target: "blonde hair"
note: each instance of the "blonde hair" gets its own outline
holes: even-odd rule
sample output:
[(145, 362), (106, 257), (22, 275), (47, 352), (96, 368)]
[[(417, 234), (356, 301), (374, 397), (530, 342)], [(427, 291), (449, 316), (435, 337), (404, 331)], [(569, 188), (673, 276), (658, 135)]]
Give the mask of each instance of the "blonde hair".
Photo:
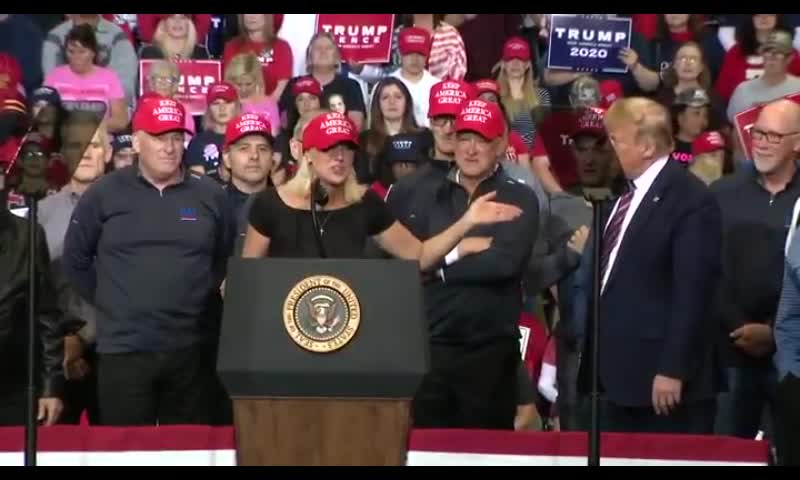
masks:
[(522, 111), (532, 111), (541, 104), (538, 89), (538, 84), (533, 75), (533, 66), (529, 65), (525, 74), (522, 89), (523, 99), (514, 99), (511, 92), (509, 80), (505, 70), (503, 62), (502, 61), (494, 67), (500, 70), (496, 80), (500, 90), (499, 94), (500, 100), (505, 108), (510, 120)]
[(636, 129), (636, 139), (637, 144), (643, 140), (651, 140), (659, 153), (669, 152), (673, 150), (674, 146), (671, 118), (667, 109), (655, 101), (642, 97), (625, 97), (614, 102), (605, 115), (604, 124), (609, 130), (622, 125), (633, 125)]
[(195, 47), (197, 43), (197, 29), (192, 18), (184, 17), (188, 23), (187, 30), (187, 35), (183, 40), (183, 45), (179, 51), (175, 52), (169, 52), (166, 48), (166, 41), (168, 38), (168, 34), (166, 30), (166, 23), (169, 17), (166, 17), (159, 21), (153, 36), (153, 44), (160, 49), (165, 58), (171, 59), (176, 55), (183, 59), (191, 59), (193, 55)]
[[(310, 198), (312, 182), (317, 179), (316, 174), (311, 166), (311, 161), (310, 156), (316, 153), (316, 150), (304, 152), (303, 157), (299, 160), (298, 169), (293, 178), (285, 184), (286, 189), (293, 194), (305, 198)], [(346, 180), (344, 186), (344, 196), (346, 203), (351, 204), (360, 202), (366, 190), (365, 186), (359, 184), (356, 178), (355, 170), (352, 169)], [(327, 112), (326, 110), (317, 110), (301, 118), (298, 122), (293, 133), (293, 138), (298, 140), (302, 138), (303, 132), (312, 119)]]
[(237, 80), (243, 76), (249, 76), (253, 78), (260, 92), (264, 93), (265, 87), (265, 81), (261, 63), (258, 57), (252, 53), (242, 53), (233, 57), (225, 70), (224, 76), (224, 80), (237, 85)]

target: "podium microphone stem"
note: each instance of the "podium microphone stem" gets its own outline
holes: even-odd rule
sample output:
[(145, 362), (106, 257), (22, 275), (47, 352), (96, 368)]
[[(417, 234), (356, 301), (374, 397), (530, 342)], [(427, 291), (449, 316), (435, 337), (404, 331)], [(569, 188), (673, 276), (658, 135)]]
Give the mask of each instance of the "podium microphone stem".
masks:
[(36, 466), (38, 404), (36, 390), (36, 379), (37, 341), (37, 278), (36, 267), (37, 223), (37, 199), (32, 195), (26, 195), (26, 203), (28, 203), (28, 296), (28, 310), (27, 381), (27, 412), (25, 430), (25, 445), (24, 466)]
[(589, 440), (589, 450), (588, 466), (600, 466), (600, 437), (599, 414), (599, 370), (598, 366), (599, 358), (599, 311), (601, 288), (601, 264), (603, 228), (601, 214), (601, 202), (593, 200), (593, 246), (594, 252), (592, 265), (593, 271), (593, 292), (591, 316), (591, 326), (592, 330), (590, 347), (591, 351), (591, 420)]

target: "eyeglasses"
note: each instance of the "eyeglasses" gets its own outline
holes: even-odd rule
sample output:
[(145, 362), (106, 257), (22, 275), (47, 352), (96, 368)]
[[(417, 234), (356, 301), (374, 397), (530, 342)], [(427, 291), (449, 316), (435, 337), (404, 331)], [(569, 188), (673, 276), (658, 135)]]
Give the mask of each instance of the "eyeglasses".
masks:
[(684, 63), (695, 64), (699, 62), (701, 58), (697, 57), (678, 57), (675, 59), (676, 63)]
[(170, 85), (170, 86), (178, 83), (180, 78), (165, 76), (157, 76), (155, 77), (151, 77), (151, 81), (154, 83), (162, 83), (166, 85)]
[(767, 142), (771, 144), (779, 144), (785, 137), (798, 134), (800, 131), (790, 132), (787, 133), (769, 132), (756, 128), (752, 128), (750, 131), (751, 135), (753, 141), (761, 141), (766, 138)]

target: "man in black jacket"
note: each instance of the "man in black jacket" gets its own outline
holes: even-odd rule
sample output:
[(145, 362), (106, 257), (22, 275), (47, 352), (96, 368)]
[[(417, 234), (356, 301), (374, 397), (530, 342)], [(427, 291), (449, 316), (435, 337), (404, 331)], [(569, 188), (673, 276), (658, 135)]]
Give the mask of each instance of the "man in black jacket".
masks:
[(513, 429), (517, 398), (517, 374), (520, 361), (518, 321), (522, 305), (521, 281), (537, 234), (539, 209), (535, 193), (527, 186), (509, 178), (498, 163), (505, 121), (497, 105), (478, 100), (465, 101), (455, 120), (455, 165), (443, 179), (417, 192), (407, 215), (399, 220), (414, 224), (414, 233), (424, 239), (435, 235), (451, 225), (468, 207), (470, 200), (494, 190), (497, 200), (521, 207), (523, 214), (514, 221), (475, 229), (430, 273), (425, 292), (431, 349), (431, 372), (426, 376), (413, 404), (414, 425), (418, 427)]
[[(21, 425), (25, 423), (26, 411), (28, 330), (27, 325), (27, 290), (29, 282), (28, 271), (28, 222), (12, 214), (5, 208), (0, 208), (0, 380), (0, 425)], [(55, 302), (56, 298), (49, 274), (49, 257), (44, 233), (39, 226), (36, 250), (37, 268), (39, 288), (38, 317), (38, 346), (39, 352), (37, 366), (38, 420), (47, 426), (56, 423), (63, 408), (61, 397), (64, 379), (62, 371), (64, 326)], [(7, 192), (4, 173), (6, 165), (0, 161), (0, 205), (5, 205)]]

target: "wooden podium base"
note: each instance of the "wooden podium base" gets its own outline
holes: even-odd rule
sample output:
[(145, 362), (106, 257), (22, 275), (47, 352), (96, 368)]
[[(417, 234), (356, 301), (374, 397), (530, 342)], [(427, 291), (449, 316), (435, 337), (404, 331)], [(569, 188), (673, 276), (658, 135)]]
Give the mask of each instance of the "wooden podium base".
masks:
[(409, 411), (411, 400), (359, 398), (233, 398), (237, 448), (237, 464), (243, 466), (283, 465), (336, 466), (340, 465), (401, 466), (405, 464), (410, 420)]

